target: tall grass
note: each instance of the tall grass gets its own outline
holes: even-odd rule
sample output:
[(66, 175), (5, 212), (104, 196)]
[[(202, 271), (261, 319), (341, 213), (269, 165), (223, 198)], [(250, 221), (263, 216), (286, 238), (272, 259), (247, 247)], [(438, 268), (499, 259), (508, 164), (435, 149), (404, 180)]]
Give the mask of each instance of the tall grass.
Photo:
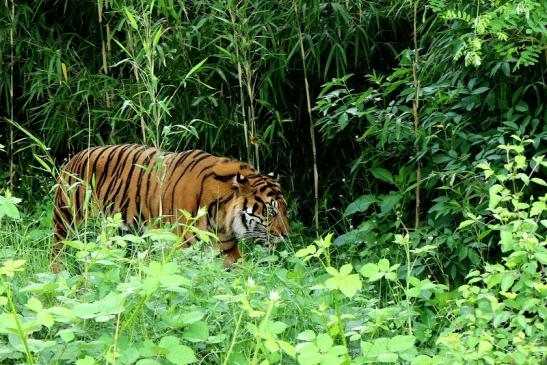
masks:
[[(471, 4), (430, 1), (245, 1), (89, 1), (77, 4), (67, 1), (4, 2), (0, 8), (2, 72), (0, 76), (2, 120), (14, 120), (40, 137), (51, 150), (59, 166), (66, 157), (90, 145), (130, 142), (148, 143), (167, 150), (198, 148), (252, 162), (263, 171), (279, 170), (292, 206), (293, 220), (317, 230), (352, 231), (350, 240), (337, 243), (354, 253), (364, 254), (390, 241), (389, 225), (399, 220), (420, 235), (438, 237), (445, 230), (455, 230), (458, 219), (481, 204), (485, 190), (470, 171), (475, 163), (483, 159), (498, 161), (502, 158), (495, 148), (512, 134), (534, 138), (537, 153), (544, 151), (543, 103), (545, 59), (539, 56), (543, 14), (513, 3), (491, 8), (484, 0)], [(0, 131), (8, 148), (7, 160), (0, 161), (5, 175), (0, 184), (18, 189), (27, 202), (40, 187), (27, 163), (33, 151), (27, 137), (3, 122)], [(471, 262), (476, 264), (487, 255), (493, 238), (467, 234), (455, 243), (444, 239), (450, 259), (444, 269), (456, 276)]]

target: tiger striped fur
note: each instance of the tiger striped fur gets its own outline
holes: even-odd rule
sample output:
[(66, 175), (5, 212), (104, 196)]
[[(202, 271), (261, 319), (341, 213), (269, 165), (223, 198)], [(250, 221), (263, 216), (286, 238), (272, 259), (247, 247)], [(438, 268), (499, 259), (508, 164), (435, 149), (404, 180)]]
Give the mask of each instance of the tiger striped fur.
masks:
[[(185, 221), (180, 213), (183, 209), (196, 216), (199, 207), (205, 207), (208, 213), (197, 222), (197, 228), (215, 233), (219, 237), (221, 251), (225, 254), (225, 265), (241, 258), (237, 243), (241, 239), (254, 239), (263, 244), (271, 244), (287, 237), (290, 232), (286, 215), (287, 206), (276, 177), (269, 175), (261, 175), (249, 164), (210, 154), (200, 150), (190, 150), (180, 153), (164, 152), (152, 147), (134, 144), (93, 147), (80, 152), (70, 159), (60, 174), (55, 195), (55, 207), (53, 216), (54, 234), (53, 256), (57, 257), (63, 246), (61, 241), (67, 238), (69, 228), (83, 220), (86, 185), (92, 192), (91, 199), (100, 212), (107, 214), (120, 212), (127, 226), (132, 227), (138, 222), (150, 222), (161, 216), (162, 220), (172, 223)], [(195, 238), (189, 237), (189, 243), (193, 242)]]

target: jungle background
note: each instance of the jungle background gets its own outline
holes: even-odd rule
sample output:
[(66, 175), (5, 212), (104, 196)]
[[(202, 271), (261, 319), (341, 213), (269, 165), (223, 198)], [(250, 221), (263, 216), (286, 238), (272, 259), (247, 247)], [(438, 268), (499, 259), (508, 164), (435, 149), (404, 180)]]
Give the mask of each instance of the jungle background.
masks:
[[(545, 359), (545, 228), (547, 123), (545, 86), (547, 3), (540, 1), (455, 0), (403, 1), (322, 1), (312, 0), (186, 1), (172, 0), (22, 1), (4, 0), (0, 8), (0, 263), (0, 363), (95, 363), (352, 364), (388, 362), (426, 364), (495, 363), (536, 364)], [(59, 276), (48, 270), (53, 188), (57, 171), (70, 156), (88, 146), (141, 142), (175, 152), (194, 148), (251, 162), (263, 172), (278, 171), (289, 208), (293, 237), (279, 252), (266, 255), (248, 249), (248, 259), (232, 270), (223, 270), (216, 259), (199, 247), (175, 253), (167, 247), (174, 242), (166, 232), (118, 236), (119, 217), (108, 218), (75, 236), (67, 259), (74, 264)], [(144, 249), (128, 259), (127, 242)]]

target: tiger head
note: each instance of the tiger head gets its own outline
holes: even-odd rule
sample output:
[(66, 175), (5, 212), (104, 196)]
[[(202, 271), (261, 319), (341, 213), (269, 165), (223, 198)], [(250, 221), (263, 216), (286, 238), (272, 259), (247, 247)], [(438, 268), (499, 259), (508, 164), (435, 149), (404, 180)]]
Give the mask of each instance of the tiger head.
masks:
[(287, 204), (281, 192), (279, 183), (274, 173), (265, 176), (257, 174), (250, 174), (246, 176), (238, 172), (232, 180), (232, 188), (234, 197), (229, 204), (227, 218), (233, 235), (239, 241), (248, 239), (259, 243), (269, 249), (274, 249), (277, 243), (286, 239), (290, 233), (289, 223), (287, 217)]

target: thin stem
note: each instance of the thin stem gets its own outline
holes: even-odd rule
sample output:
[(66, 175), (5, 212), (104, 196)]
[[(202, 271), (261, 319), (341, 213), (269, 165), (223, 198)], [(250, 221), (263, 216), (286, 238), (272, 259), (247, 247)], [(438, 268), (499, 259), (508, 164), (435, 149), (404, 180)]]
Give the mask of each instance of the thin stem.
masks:
[(23, 344), (28, 363), (32, 365), (34, 364), (34, 360), (30, 351), (29, 344), (28, 346), (27, 336), (21, 325), (21, 324), (17, 316), (17, 311), (14, 304), (12, 297), (11, 287), (1, 278), (3, 285), (6, 289), (6, 296), (12, 313), (14, 317), (14, 320), (16, 324), (18, 334)]
[[(410, 286), (409, 279), (410, 281), (411, 272), (413, 269), (413, 263), (411, 267), (410, 251), (409, 242), (405, 242), (404, 245), (406, 260), (407, 269), (406, 273), (405, 284), (405, 293), (407, 308), (407, 322), (409, 335), (413, 335), (412, 321), (410, 307), (411, 309), (411, 304), (410, 299), (408, 296), (409, 288), (410, 290)], [(410, 233), (401, 218), (398, 215), (397, 219), (401, 224), (406, 235), (409, 237)]]
[[(243, 76), (241, 63), (240, 56), (239, 43), (236, 41), (234, 42), (237, 62), (237, 67), (239, 88), (240, 98), (241, 111), (243, 120), (244, 132), (244, 137), (246, 156), (246, 160), (249, 161), (250, 159), (249, 148), (248, 125), (246, 117), (244, 96), (243, 91), (243, 82), (242, 80)], [(232, 23), (234, 40), (237, 40), (239, 37), (235, 28), (236, 18), (233, 12), (229, 9), (230, 18)]]
[(226, 356), (224, 360), (223, 365), (227, 365), (229, 358), (235, 344), (239, 330), (240, 325), (243, 315), (243, 311), (240, 311), (240, 312), (233, 335), (230, 345), (230, 346), (226, 354)]
[(410, 306), (411, 307), (410, 299), (408, 296), (409, 288), (410, 290), (409, 282), (411, 271), (410, 260), (410, 256), (409, 243), (405, 243), (405, 251), (407, 264), (406, 281), (406, 293), (407, 315), (407, 320), (409, 335), (412, 335), (413, 333), (411, 314)]
[[(127, 29), (126, 31), (128, 43), (128, 49), (132, 58), (132, 65), (133, 71), (135, 78), (136, 84), (139, 85), (140, 81), (139, 69), (135, 55), (134, 45), (133, 41), (132, 32), (129, 24), (126, 25)], [(139, 91), (138, 95), (139, 111), (140, 123), (142, 138), (143, 143), (147, 143), (146, 128), (146, 123), (142, 112), (143, 106), (141, 95)]]
[[(14, 38), (15, 16), (15, 8), (14, 1), (12, 0), (11, 3), (10, 36), (10, 71), (11, 69), (9, 90), (10, 98), (10, 118), (13, 122), (14, 118)], [(8, 184), (11, 190), (13, 190), (15, 170), (14, 157), (14, 134), (13, 127), (10, 123), (9, 130), (9, 171), (10, 169)]]
[(266, 327), (274, 305), (274, 301), (272, 300), (271, 300), (267, 309), (267, 311), (264, 318), (259, 326), (258, 333), (255, 337), (256, 344), (253, 353), (253, 357), (251, 363), (251, 365), (255, 365), (257, 362), (259, 346), (261, 342), (260, 341), (260, 334), (264, 331)]
[(319, 181), (317, 165), (317, 153), (315, 135), (312, 113), (311, 100), (309, 88), (305, 58), (305, 51), (303, 43), (303, 38), (302, 33), (299, 25), (298, 30), (300, 49), (300, 53), (303, 67), (305, 87), (307, 107), (307, 109), (309, 120), (310, 135), (312, 147), (313, 165), (314, 191), (314, 199), (315, 203), (314, 210), (314, 221), (316, 233), (317, 238), (319, 235), (319, 203), (318, 199), (319, 185)]
[[(414, 54), (414, 58), (412, 67), (413, 77), (413, 81), (415, 88), (415, 96), (412, 107), (412, 111), (414, 122), (414, 129), (416, 141), (416, 149), (417, 155), (420, 151), (420, 147), (418, 143), (420, 119), (418, 114), (419, 106), (419, 101), (420, 85), (417, 73), (417, 67), (419, 55), (417, 36), (417, 10), (418, 0), (414, 0), (413, 32)], [(418, 230), (420, 223), (421, 188), (420, 186), (421, 176), (421, 161), (418, 161), (416, 168), (416, 178), (417, 182), (415, 192), (415, 223), (414, 227)]]
[[(341, 338), (342, 344), (345, 348), (348, 348), (347, 340), (345, 336), (344, 326), (343, 321), (341, 317), (341, 314), (339, 301), (336, 292), (332, 292), (335, 310), (335, 312), (337, 319), (338, 330)], [(345, 363), (348, 364), (351, 362), (351, 358), (350, 358), (348, 353), (346, 351), (345, 356)]]

